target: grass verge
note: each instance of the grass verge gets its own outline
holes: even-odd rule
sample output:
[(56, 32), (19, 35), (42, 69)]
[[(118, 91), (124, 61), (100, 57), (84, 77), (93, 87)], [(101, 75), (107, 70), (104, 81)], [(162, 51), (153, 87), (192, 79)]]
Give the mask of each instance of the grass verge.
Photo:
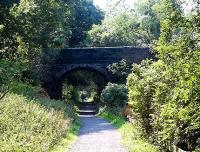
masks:
[(142, 136), (142, 132), (141, 128), (137, 125), (136, 124), (125, 121), (124, 119), (118, 116), (112, 114), (108, 112), (102, 112), (99, 116), (103, 118), (104, 118), (110, 122), (118, 129), (121, 134), (123, 139), (122, 143), (128, 148), (129, 152), (159, 152), (159, 149), (153, 145), (151, 144), (146, 140)]

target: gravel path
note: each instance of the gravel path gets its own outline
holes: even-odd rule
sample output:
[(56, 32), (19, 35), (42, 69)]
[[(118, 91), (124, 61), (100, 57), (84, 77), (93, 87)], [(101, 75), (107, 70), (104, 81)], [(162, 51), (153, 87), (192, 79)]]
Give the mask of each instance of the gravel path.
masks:
[(109, 123), (106, 121), (104, 119), (93, 116), (81, 116), (81, 127), (78, 138), (76, 142), (72, 147), (70, 151), (71, 152), (127, 152), (127, 150), (120, 144), (121, 138), (120, 133)]

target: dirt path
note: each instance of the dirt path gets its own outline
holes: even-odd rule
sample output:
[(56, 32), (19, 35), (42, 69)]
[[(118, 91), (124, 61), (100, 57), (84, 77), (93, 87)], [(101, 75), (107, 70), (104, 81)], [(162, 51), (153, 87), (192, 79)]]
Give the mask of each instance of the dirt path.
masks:
[(93, 116), (81, 116), (81, 124), (82, 126), (80, 130), (78, 138), (76, 142), (72, 147), (70, 151), (71, 152), (127, 152), (127, 150), (120, 144), (121, 138), (120, 133), (109, 123), (106, 121), (104, 119)]

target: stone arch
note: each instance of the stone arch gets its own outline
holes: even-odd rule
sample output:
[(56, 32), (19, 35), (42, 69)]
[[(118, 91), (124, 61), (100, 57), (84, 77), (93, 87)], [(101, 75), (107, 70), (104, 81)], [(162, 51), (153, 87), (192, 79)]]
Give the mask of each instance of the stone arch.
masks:
[(67, 64), (69, 65), (64, 66), (58, 71), (55, 73), (51, 80), (43, 84), (43, 87), (47, 92), (52, 99), (61, 99), (62, 97), (62, 88), (63, 82), (67, 74), (68, 74), (75, 71), (80, 70), (86, 70), (94, 72), (102, 76), (105, 81), (105, 84), (110, 81), (111, 81), (111, 79), (107, 70), (102, 68), (101, 66), (93, 64), (80, 64), (74, 65)]
[(108, 71), (107, 66), (111, 64), (119, 61), (123, 59), (125, 59), (126, 60), (128, 64), (136, 63), (140, 63), (143, 59), (155, 59), (154, 54), (153, 55), (149, 48), (143, 48), (129, 47), (125, 47), (121, 46), (123, 47), (115, 47), (93, 48), (72, 48), (62, 49), (59, 54), (56, 60), (50, 65), (49, 70), (41, 80), (43, 84), (43, 88), (47, 91), (51, 98), (55, 99), (59, 99), (61, 98), (62, 90), (62, 83), (61, 81), (64, 76), (68, 73), (75, 70), (81, 69), (85, 69), (91, 71), (93, 71), (100, 74), (108, 81), (115, 82), (113, 75)]
[(79, 70), (85, 70), (92, 71), (99, 74), (107, 81), (111, 81), (111, 79), (109, 75), (109, 72), (100, 66), (93, 64), (80, 64), (76, 65), (72, 64), (74, 65), (68, 65), (64, 68), (61, 70), (55, 75), (56, 79), (62, 80), (65, 76), (68, 73)]

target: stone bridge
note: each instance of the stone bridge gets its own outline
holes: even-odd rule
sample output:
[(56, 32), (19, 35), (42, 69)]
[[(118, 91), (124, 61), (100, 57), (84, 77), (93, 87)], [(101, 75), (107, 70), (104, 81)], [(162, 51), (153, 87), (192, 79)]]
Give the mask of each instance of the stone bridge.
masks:
[(112, 83), (112, 74), (108, 72), (107, 66), (113, 63), (120, 61), (124, 59), (130, 64), (135, 63), (139, 63), (143, 60), (149, 58), (153, 58), (153, 55), (148, 48), (125, 47), (109, 47), (107, 48), (75, 48), (65, 49), (61, 50), (61, 51), (58, 58), (55, 63), (56, 64), (51, 65), (50, 72), (43, 84), (43, 86), (49, 94), (51, 98), (55, 98), (57, 99), (61, 98), (62, 94), (62, 82), (67, 74), (73, 71), (75, 71), (81, 69), (89, 70), (101, 74), (106, 81), (111, 81)]

